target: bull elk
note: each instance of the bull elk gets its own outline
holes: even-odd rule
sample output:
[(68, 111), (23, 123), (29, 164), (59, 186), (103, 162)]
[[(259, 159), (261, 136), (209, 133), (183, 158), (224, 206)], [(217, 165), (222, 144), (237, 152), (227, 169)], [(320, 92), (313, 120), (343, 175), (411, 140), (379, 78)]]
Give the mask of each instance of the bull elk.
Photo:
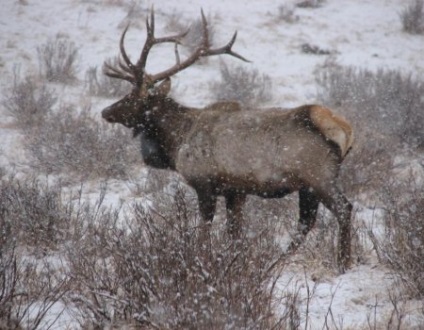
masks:
[[(160, 38), (155, 37), (154, 13), (152, 9), (150, 20), (146, 19), (147, 37), (138, 61), (133, 65), (125, 50), (124, 40), (128, 27), (123, 31), (120, 40), (121, 59), (116, 66), (105, 61), (104, 72), (109, 77), (127, 80), (133, 85), (132, 91), (122, 99), (103, 110), (102, 117), (110, 123), (119, 123), (133, 130), (134, 136), (141, 136), (141, 152), (147, 166), (177, 171), (196, 192), (201, 216), (206, 223), (210, 225), (214, 216), (218, 196), (224, 196), (226, 203), (228, 230), (233, 239), (241, 235), (242, 210), (247, 195), (256, 195), (266, 198), (279, 198), (298, 190), (300, 214), (299, 230), (303, 238), (315, 224), (319, 202), (323, 203), (338, 219), (339, 229), (338, 264), (342, 271), (349, 266), (351, 257), (350, 248), (351, 239), (350, 218), (352, 206), (339, 189), (336, 183), (341, 163), (351, 147), (353, 139), (352, 130), (349, 124), (326, 108), (318, 105), (304, 105), (294, 109), (286, 110), (277, 108), (241, 111), (237, 103), (217, 103), (202, 109), (190, 108), (180, 104), (167, 95), (172, 87), (170, 77), (187, 68), (203, 57), (226, 54), (244, 61), (248, 61), (231, 49), (237, 36), (235, 32), (228, 44), (220, 48), (211, 48), (209, 40), (207, 22), (202, 11), (202, 37), (198, 47), (184, 60), (179, 59), (178, 46), (186, 33)], [(148, 74), (145, 69), (149, 52), (153, 46), (162, 43), (175, 44), (176, 63), (170, 68), (155, 74)]]

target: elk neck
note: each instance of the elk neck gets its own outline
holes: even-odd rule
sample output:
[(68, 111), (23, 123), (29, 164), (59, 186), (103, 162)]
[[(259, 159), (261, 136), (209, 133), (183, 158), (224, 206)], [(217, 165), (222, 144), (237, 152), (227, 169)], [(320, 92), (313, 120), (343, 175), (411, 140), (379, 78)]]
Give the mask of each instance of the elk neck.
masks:
[[(158, 168), (166, 168), (175, 170), (175, 163), (176, 155), (183, 141), (186, 134), (191, 128), (195, 119), (200, 111), (186, 107), (178, 103), (169, 97), (153, 97), (149, 103), (147, 111), (144, 111), (144, 118), (142, 128), (134, 131), (135, 136), (140, 134), (142, 146), (142, 156), (147, 165)], [(150, 155), (155, 160), (149, 159)]]

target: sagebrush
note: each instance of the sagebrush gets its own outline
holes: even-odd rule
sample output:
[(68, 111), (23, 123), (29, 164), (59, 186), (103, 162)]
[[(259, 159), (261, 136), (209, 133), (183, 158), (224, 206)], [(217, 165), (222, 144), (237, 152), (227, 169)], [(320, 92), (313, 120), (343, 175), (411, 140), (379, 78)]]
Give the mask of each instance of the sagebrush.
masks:
[(39, 61), (40, 72), (41, 76), (45, 77), (49, 82), (70, 83), (76, 80), (78, 53), (78, 49), (73, 42), (66, 38), (59, 36), (53, 39), (49, 39), (46, 43), (41, 45), (37, 49)]
[(253, 108), (271, 102), (273, 97), (272, 82), (271, 78), (268, 75), (259, 73), (259, 71), (255, 69), (248, 69), (244, 66), (229, 66), (222, 62), (221, 61), (220, 71), (221, 80), (210, 83), (210, 87), (215, 99), (219, 101), (237, 101), (247, 108)]
[(24, 143), (30, 157), (29, 165), (47, 174), (56, 173), (72, 173), (81, 178), (110, 177), (126, 178), (132, 165), (141, 163), (137, 145), (124, 130), (117, 127), (113, 127), (102, 121), (94, 120), (89, 108), (79, 111), (68, 105), (64, 105), (58, 111), (49, 113), (44, 119), (41, 124), (26, 133), (27, 137)]
[(256, 329), (283, 328), (273, 310), (273, 285), (281, 268), (283, 258), (270, 230), (263, 229), (251, 238), (246, 237), (240, 242), (236, 243), (226, 238), (221, 230), (213, 230), (208, 241), (203, 241), (202, 227), (197, 221), (197, 212), (183, 190), (177, 190), (172, 203), (166, 202), (164, 208), (149, 213), (142, 204), (134, 204), (123, 227), (114, 213), (105, 213), (95, 221), (85, 224), (84, 235), (76, 236), (77, 240), (69, 250), (68, 259), (71, 266), (70, 270), (79, 283), (67, 298), (79, 311), (82, 324), (103, 327), (107, 325), (121, 326), (130, 324), (137, 327), (147, 327), (165, 329), (216, 329), (233, 328)]
[(414, 0), (409, 2), (409, 3), (400, 13), (400, 17), (404, 31), (413, 34), (424, 34), (424, 0)]
[(20, 75), (19, 69), (15, 67), (14, 74), (13, 85), (7, 92), (2, 102), (2, 104), (8, 113), (14, 120), (17, 126), (24, 129), (41, 124), (41, 123), (48, 112), (50, 112), (57, 100), (53, 90), (49, 89), (43, 82), (36, 81), (35, 77), (31, 76), (27, 76), (23, 78)]

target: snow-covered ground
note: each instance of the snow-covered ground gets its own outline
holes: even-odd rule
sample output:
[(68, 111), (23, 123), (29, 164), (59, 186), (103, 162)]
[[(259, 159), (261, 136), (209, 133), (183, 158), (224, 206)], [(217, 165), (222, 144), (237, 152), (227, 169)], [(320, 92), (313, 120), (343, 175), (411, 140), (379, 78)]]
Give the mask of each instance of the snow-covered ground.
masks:
[[(251, 64), (244, 64), (236, 59), (221, 57), (228, 63), (254, 68), (272, 78), (275, 97), (266, 106), (277, 105), (287, 107), (316, 101), (317, 93), (314, 72), (327, 61), (334, 60), (343, 65), (352, 65), (373, 70), (379, 68), (396, 69), (419, 76), (424, 75), (424, 37), (403, 33), (399, 15), (406, 2), (402, 0), (327, 0), (318, 8), (295, 8), (293, 24), (279, 18), (279, 6), (290, 8), (296, 1), (254, 0), (168, 0), (154, 1), (140, 1), (140, 8), (147, 9), (155, 4), (157, 31), (164, 32), (164, 14), (179, 13), (182, 21), (200, 17), (200, 7), (212, 17), (218, 41), (225, 44), (235, 30), (239, 31), (234, 50), (251, 60)], [(82, 87), (85, 73), (88, 68), (96, 66), (100, 68), (104, 60), (118, 54), (119, 39), (126, 22), (129, 1), (96, 0), (9, 0), (1, 2), (0, 19), (0, 99), (13, 82), (13, 67), (20, 64), (21, 73), (38, 73), (37, 47), (58, 35), (68, 37), (79, 48), (78, 73), (79, 83), (71, 86), (56, 86), (59, 98), (78, 105), (86, 102), (89, 97)], [(295, 265), (289, 267), (279, 281), (280, 288), (299, 291), (302, 301), (301, 312), (306, 313), (306, 293), (308, 288), (314, 291), (309, 303), (308, 315), (311, 329), (323, 328), (327, 317), (329, 328), (365, 329), (372, 318), (388, 319), (393, 308), (389, 295), (394, 289), (395, 279), (370, 251), (366, 263), (353, 268), (343, 275), (328, 274), (320, 275), (318, 280)], [(219, 79), (219, 59), (212, 59), (208, 64), (191, 68), (173, 78), (173, 95), (178, 101), (191, 106), (204, 106), (212, 100), (209, 87), (211, 82)], [(0, 132), (1, 142), (0, 165), (6, 168), (16, 165), (25, 157), (19, 145), (19, 135), (2, 107), (0, 114)], [(134, 19), (126, 39), (126, 48), (133, 59), (137, 57), (145, 37), (144, 22), (146, 11), (142, 11), (138, 24)], [(171, 48), (166, 55), (162, 49), (149, 58), (148, 70), (153, 72), (170, 65), (175, 59)], [(405, 315), (405, 324), (424, 325), (423, 314), (419, 312), (419, 302), (409, 302), (402, 305)], [(378, 228), (378, 213), (357, 205), (356, 220)], [(112, 189), (117, 193), (107, 197), (113, 202), (134, 197), (133, 191), (123, 184), (116, 184)], [(319, 56), (301, 53), (301, 45), (306, 43), (331, 51), (332, 55)], [(112, 100), (92, 98), (92, 111), (99, 111)]]

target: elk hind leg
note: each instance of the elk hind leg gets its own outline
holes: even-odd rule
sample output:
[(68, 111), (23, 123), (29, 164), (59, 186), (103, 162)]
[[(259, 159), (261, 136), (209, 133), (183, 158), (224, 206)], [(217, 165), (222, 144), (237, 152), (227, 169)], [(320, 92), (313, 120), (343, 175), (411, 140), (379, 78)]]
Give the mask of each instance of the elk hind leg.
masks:
[(241, 229), (243, 218), (242, 210), (246, 199), (246, 195), (233, 193), (225, 196), (226, 203), (227, 217), (227, 228), (229, 236), (233, 239), (236, 240), (240, 239), (241, 235), (242, 227)]
[(289, 247), (289, 252), (294, 252), (303, 241), (308, 232), (314, 227), (316, 221), (317, 213), (319, 205), (319, 200), (313, 191), (313, 189), (309, 187), (304, 187), (299, 190), (299, 217), (298, 232), (296, 236), (293, 240)]
[(339, 227), (338, 247), (337, 256), (337, 261), (339, 268), (342, 273), (351, 266), (351, 221), (352, 205), (342, 193), (336, 188), (334, 188), (327, 192), (322, 193), (322, 203), (334, 214), (338, 221)]

